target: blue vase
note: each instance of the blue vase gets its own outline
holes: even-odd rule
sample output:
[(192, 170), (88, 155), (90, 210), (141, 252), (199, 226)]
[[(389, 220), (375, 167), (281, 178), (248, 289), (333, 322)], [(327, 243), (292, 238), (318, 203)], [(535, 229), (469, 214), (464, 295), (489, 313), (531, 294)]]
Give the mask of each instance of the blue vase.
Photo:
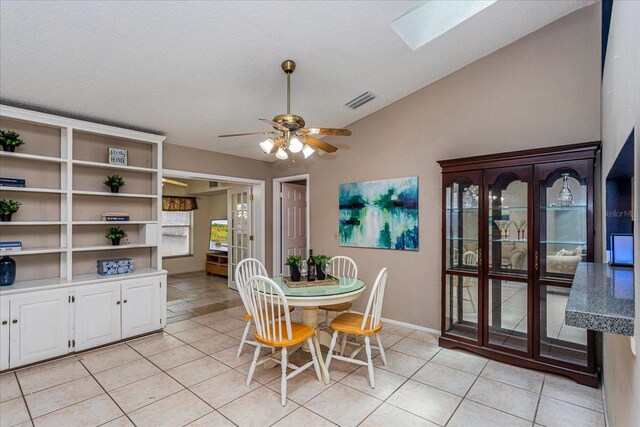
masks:
[(16, 275), (16, 264), (15, 260), (10, 257), (6, 255), (0, 259), (0, 286), (8, 286), (12, 285), (15, 281)]

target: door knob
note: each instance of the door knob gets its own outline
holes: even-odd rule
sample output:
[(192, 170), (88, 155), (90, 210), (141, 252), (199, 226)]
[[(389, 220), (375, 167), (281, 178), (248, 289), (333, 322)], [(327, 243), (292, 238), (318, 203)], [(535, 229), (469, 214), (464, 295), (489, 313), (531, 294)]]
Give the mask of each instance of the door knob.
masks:
[(119, 301), (117, 301), (116, 304), (119, 305), (122, 303)]
[(18, 323), (18, 321), (19, 320), (15, 319), (11, 322), (14, 324)]
[(6, 325), (8, 323), (5, 319), (3, 322), (2, 320), (2, 325)]

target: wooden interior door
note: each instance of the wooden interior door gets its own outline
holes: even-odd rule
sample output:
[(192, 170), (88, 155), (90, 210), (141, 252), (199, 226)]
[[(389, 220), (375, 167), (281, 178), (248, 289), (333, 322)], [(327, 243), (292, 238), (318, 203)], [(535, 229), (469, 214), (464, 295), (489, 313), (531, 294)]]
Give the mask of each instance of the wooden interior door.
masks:
[[(288, 257), (292, 255), (300, 255), (305, 260), (307, 251), (307, 233), (306, 214), (307, 210), (306, 197), (306, 185), (287, 183), (282, 183), (281, 200), (281, 259), (283, 264)], [(289, 275), (289, 267), (285, 265), (282, 266), (283, 274)]]

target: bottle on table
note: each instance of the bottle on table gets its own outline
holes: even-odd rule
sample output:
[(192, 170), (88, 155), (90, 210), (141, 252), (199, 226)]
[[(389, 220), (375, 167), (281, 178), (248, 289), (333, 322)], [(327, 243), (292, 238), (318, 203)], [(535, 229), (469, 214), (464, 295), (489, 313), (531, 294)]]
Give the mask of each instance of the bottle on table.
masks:
[(313, 252), (311, 249), (309, 252), (309, 257), (307, 261), (307, 281), (315, 281), (316, 279), (316, 267), (315, 262), (313, 256)]

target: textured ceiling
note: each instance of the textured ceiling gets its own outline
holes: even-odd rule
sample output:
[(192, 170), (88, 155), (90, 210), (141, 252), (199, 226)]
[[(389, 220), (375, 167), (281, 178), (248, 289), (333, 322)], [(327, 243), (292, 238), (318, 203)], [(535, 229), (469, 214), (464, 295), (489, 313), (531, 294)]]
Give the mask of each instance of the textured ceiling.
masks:
[[(591, 0), (539, 1), (500, 1), (413, 52), (391, 28), (391, 22), (420, 3), (415, 1), (290, 1), (184, 2), (162, 1), (0, 1), (0, 99), (5, 103), (18, 104), (167, 135), (167, 142), (258, 159), (269, 160), (258, 147), (259, 137), (219, 139), (217, 134), (270, 130), (256, 119), (267, 118), (286, 112), (285, 77), (279, 66), (282, 60), (292, 58), (299, 65), (292, 77), (292, 112), (303, 116), (310, 127), (338, 127), (348, 125), (476, 60), (573, 11), (595, 1)], [(344, 104), (367, 90), (378, 98), (355, 111)], [(340, 145), (349, 146), (348, 138), (343, 138)]]

